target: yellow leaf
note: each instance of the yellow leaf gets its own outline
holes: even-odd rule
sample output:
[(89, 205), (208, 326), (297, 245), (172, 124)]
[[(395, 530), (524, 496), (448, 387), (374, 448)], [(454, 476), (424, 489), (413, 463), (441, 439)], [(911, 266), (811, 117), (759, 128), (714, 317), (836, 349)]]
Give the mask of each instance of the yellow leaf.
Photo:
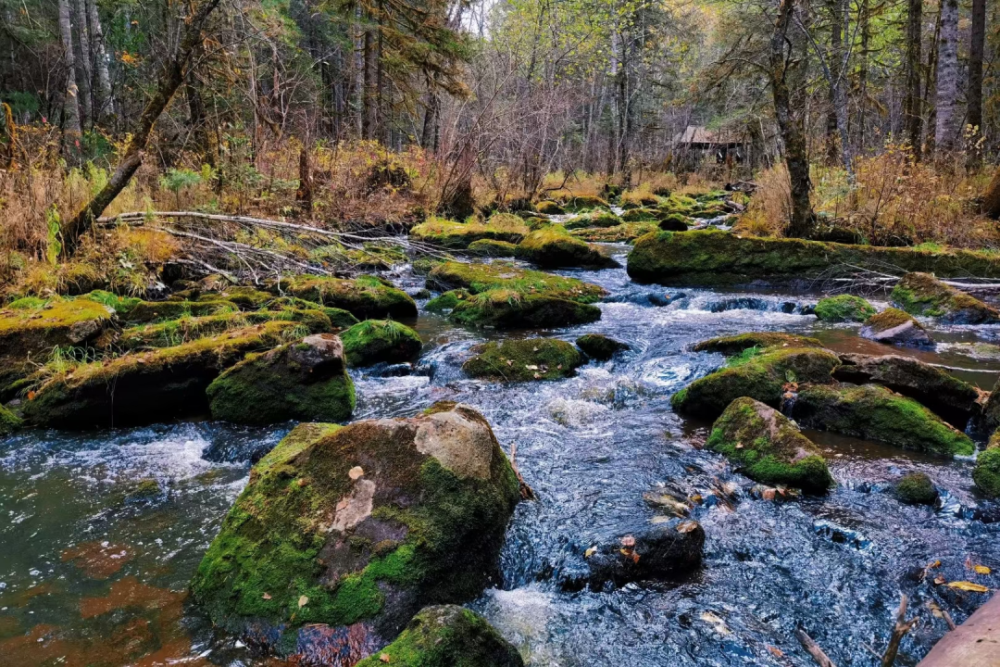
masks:
[(298, 607), (301, 608), (305, 606), (309, 602), (309, 598), (307, 596), (303, 595), (299, 597), (298, 603)]
[(595, 553), (597, 552), (597, 547), (592, 546), (585, 551), (584, 555), (585, 559), (590, 557)]
[(984, 593), (989, 592), (989, 588), (985, 586), (967, 581), (957, 581), (946, 584), (951, 588), (966, 591)]
[(976, 573), (983, 575), (987, 575), (991, 574), (991, 570), (989, 567), (981, 565), (975, 565), (973, 568)]

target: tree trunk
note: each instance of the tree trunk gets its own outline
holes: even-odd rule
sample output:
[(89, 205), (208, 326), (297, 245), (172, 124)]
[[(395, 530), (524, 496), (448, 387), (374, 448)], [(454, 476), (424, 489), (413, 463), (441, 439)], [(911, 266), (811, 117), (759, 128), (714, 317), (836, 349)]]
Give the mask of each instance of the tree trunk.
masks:
[(80, 152), (81, 129), (80, 110), (76, 77), (76, 67), (71, 25), (69, 0), (59, 0), (58, 7), (59, 25), (63, 51), (63, 61), (66, 72), (66, 81), (63, 105), (63, 149), (69, 163), (73, 165), (79, 162)]
[(973, 0), (971, 20), (971, 39), (968, 64), (969, 71), (968, 78), (967, 102), (968, 106), (968, 125), (973, 128), (973, 133), (970, 138), (973, 144), (968, 152), (967, 167), (971, 170), (978, 168), (981, 164), (982, 155), (980, 143), (980, 138), (984, 135), (982, 111), (983, 99), (983, 63), (985, 36), (986, 12), (986, 0)]
[(932, 97), (936, 90), (939, 37), (941, 29), (941, 12), (939, 11), (936, 18), (934, 35), (931, 44), (931, 50), (928, 55), (927, 68), (928, 74), (924, 90), (923, 103), (929, 107), (926, 122), (926, 138), (924, 154), (929, 158), (933, 156), (936, 148), (936, 111), (937, 107), (936, 100)]
[(363, 86), (362, 97), (363, 101), (362, 118), (362, 138), (368, 140), (374, 138), (375, 126), (375, 69), (374, 65), (375, 51), (375, 41), (370, 27), (365, 27), (363, 42)]
[(1000, 218), (1000, 167), (998, 167), (991, 180), (984, 195), (983, 208), (983, 213), (994, 219)]
[(935, 144), (938, 151), (947, 153), (958, 149), (961, 117), (958, 108), (959, 80), (959, 69), (957, 45), (958, 41), (958, 23), (959, 13), (958, 0), (941, 0), (941, 28), (939, 37), (937, 63)]
[[(182, 36), (173, 58), (166, 61), (160, 74), (155, 93), (140, 116), (139, 123), (116, 170), (102, 190), (82, 208), (63, 230), (64, 241), (63, 248), (65, 256), (72, 256), (79, 244), (81, 237), (92, 227), (93, 223), (128, 183), (143, 161), (145, 149), (155, 124), (184, 80), (185, 76), (184, 70), (194, 50), (201, 40), (201, 30), (209, 16), (217, 7), (221, 0), (203, 0), (185, 20)], [(61, 7), (68, 0), (60, 0)]]
[(94, 121), (98, 121), (113, 109), (112, 90), (107, 53), (96, 0), (87, 0), (89, 33), (92, 58), (96, 72), (96, 88), (94, 92)]
[(796, 58), (793, 52), (796, 41), (788, 38), (789, 28), (795, 7), (795, 0), (781, 0), (770, 43), (769, 74), (777, 120), (784, 145), (785, 159), (790, 181), (791, 205), (790, 220), (785, 232), (787, 236), (800, 238), (808, 236), (813, 226), (813, 214), (810, 198), (811, 185), (805, 135), (804, 108), (805, 83), (800, 58)]
[(841, 7), (840, 0), (829, 0), (829, 9), (831, 24), (830, 44), (828, 61), (830, 69), (829, 94), (829, 106), (826, 122), (826, 159), (829, 166), (837, 165), (841, 160), (838, 115), (838, 106), (840, 102), (838, 92), (838, 88), (842, 87), (840, 83), (842, 50), (843, 43)]
[(915, 160), (919, 161), (921, 157), (923, 128), (922, 119), (921, 71), (922, 25), (922, 0), (909, 0), (906, 36), (906, 96), (904, 102), (904, 114), (905, 134), (912, 149)]
[(81, 115), (86, 118), (92, 127), (94, 120), (94, 109), (92, 93), (92, 80), (91, 51), (86, 4), (86, 0), (73, 0), (79, 47), (79, 59), (77, 64), (79, 68), (79, 78)]

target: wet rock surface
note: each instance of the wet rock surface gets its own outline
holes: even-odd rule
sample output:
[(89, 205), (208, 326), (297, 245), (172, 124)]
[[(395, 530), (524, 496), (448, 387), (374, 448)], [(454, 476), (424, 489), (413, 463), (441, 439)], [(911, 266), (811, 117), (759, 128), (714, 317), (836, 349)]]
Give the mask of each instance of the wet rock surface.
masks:
[(657, 580), (683, 574), (696, 568), (701, 564), (705, 535), (704, 529), (695, 521), (688, 519), (677, 519), (648, 529), (643, 533), (626, 535), (601, 545), (589, 548), (585, 556), (589, 570), (588, 584), (592, 590), (601, 590), (608, 586), (619, 587), (631, 582)]
[(930, 347), (934, 343), (925, 328), (914, 318), (903, 311), (893, 308), (889, 308), (871, 317), (864, 322), (860, 332), (861, 336), (883, 344), (907, 347)]

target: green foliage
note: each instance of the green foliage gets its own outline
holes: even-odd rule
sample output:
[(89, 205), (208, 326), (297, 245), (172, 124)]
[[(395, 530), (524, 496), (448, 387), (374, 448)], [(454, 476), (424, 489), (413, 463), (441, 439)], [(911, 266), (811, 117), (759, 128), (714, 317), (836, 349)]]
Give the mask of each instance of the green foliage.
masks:
[(396, 363), (412, 361), (418, 356), (422, 348), (422, 342), (418, 334), (411, 328), (394, 321), (366, 320), (349, 328), (341, 334), (346, 358), (349, 366), (366, 366), (381, 362)]

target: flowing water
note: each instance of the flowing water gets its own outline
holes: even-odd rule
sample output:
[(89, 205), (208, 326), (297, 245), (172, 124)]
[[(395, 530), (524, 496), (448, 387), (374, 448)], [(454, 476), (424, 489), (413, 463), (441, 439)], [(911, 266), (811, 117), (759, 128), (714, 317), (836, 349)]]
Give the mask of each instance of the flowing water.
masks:
[[(459, 369), (473, 345), (501, 335), (456, 328), (440, 317), (423, 313), (417, 325), (426, 349), (411, 375), (374, 369), (354, 373), (359, 399), (355, 419), (413, 415), (440, 399), (464, 401), (483, 411), (507, 451), (516, 446), (516, 463), (539, 498), (517, 509), (502, 556), (503, 582), (469, 605), (486, 617), (536, 665), (810, 665), (792, 633), (801, 625), (840, 666), (878, 664), (902, 591), (911, 596), (911, 609), (924, 619), (905, 640), (898, 665), (914, 665), (947, 628), (928, 606), (932, 601), (960, 622), (988, 597), (933, 585), (936, 577), (1000, 586), (1000, 576), (974, 574), (972, 564), (1000, 570), (1000, 511), (974, 494), (969, 460), (948, 461), (828, 434), (809, 433), (828, 457), (838, 487), (826, 497), (775, 502), (754, 497), (752, 482), (733, 472), (722, 457), (700, 449), (709, 425), (681, 419), (670, 408), (671, 393), (723, 363), (720, 356), (689, 352), (690, 344), (708, 337), (761, 329), (815, 334), (837, 351), (889, 352), (857, 338), (855, 326), (821, 327), (807, 309), (816, 296), (679, 290), (632, 284), (622, 269), (571, 274), (602, 285), (611, 293), (596, 324), (543, 333), (571, 340), (586, 332), (604, 333), (631, 344), (633, 350), (608, 363), (591, 363), (571, 379), (552, 383), (506, 385), (466, 379)], [(250, 655), (236, 638), (218, 635), (184, 598), (185, 585), (246, 480), (250, 465), (292, 428), (248, 429), (203, 422), (84, 434), (27, 431), (0, 444), (0, 665), (271, 665)], [(700, 571), (677, 580), (601, 592), (569, 590), (562, 584), (586, 570), (582, 555), (590, 545), (644, 528), (671, 510), (644, 502), (647, 492), (695, 500), (689, 514), (706, 529), (705, 560)], [(954, 327), (931, 331), (942, 343), (936, 352), (907, 352), (930, 362), (971, 369), (958, 375), (988, 389), (1000, 373), (1000, 350), (987, 344), (1000, 330)], [(888, 491), (891, 481), (907, 471), (928, 473), (943, 494), (938, 508), (903, 506)], [(422, 281), (404, 271), (392, 277), (408, 288), (422, 287)]]

